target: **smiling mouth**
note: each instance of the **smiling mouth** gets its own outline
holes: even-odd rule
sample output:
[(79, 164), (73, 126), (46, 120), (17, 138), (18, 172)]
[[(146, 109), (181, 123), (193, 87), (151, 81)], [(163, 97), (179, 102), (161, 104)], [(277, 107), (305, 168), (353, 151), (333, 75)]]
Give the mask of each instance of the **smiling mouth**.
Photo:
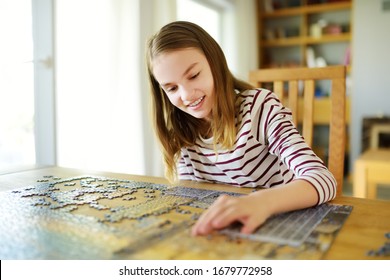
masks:
[(199, 104), (204, 100), (205, 96), (203, 96), (194, 102), (188, 105), (188, 107), (194, 107), (198, 105)]

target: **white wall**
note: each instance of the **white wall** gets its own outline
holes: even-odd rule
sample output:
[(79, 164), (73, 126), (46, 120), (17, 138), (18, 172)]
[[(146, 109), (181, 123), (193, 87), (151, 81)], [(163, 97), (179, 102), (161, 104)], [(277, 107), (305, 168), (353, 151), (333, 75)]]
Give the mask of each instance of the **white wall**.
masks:
[(353, 85), (351, 100), (352, 107), (351, 112), (350, 142), (351, 148), (351, 163), (353, 163), (361, 152), (361, 135), (362, 119), (367, 116), (390, 115), (390, 30), (390, 11), (382, 11), (382, 4), (383, 0), (354, 0), (353, 25), (352, 77)]
[(256, 31), (257, 26), (256, 21), (256, 7), (255, 0), (231, 0), (232, 5), (231, 8), (226, 10), (223, 17), (223, 39), (222, 46), (230, 69), (237, 78), (247, 80), (249, 75), (249, 71), (258, 68), (257, 34)]

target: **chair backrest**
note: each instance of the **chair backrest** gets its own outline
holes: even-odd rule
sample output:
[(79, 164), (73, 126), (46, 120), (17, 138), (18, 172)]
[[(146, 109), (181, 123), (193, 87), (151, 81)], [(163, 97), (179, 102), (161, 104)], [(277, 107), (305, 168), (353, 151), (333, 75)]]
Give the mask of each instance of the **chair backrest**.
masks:
[[(334, 176), (338, 184), (337, 195), (342, 195), (344, 171), (344, 163), (346, 140), (346, 66), (329, 66), (331, 67), (311, 68), (287, 68), (259, 69), (251, 71), (249, 75), (249, 82), (257, 87), (265, 87), (265, 83), (272, 83), (273, 87), (273, 91), (277, 94), (283, 104), (291, 109), (293, 116), (293, 121), (297, 127), (302, 123), (302, 135), (309, 146), (313, 147), (313, 129), (315, 124), (314, 120), (315, 112), (314, 100), (315, 96), (316, 81), (325, 80), (331, 81), (331, 88), (329, 94), (330, 103), (329, 128), (329, 142), (327, 164), (328, 168)], [(287, 90), (284, 88), (287, 84)], [(300, 89), (303, 84), (303, 90)]]

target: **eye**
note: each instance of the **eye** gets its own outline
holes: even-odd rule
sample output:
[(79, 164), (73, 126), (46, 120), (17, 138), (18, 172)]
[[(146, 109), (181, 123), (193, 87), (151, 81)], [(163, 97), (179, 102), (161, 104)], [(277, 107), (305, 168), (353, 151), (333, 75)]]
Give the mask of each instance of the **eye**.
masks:
[(198, 77), (200, 73), (199, 71), (198, 73), (197, 73), (194, 75), (190, 76), (190, 78), (188, 79), (192, 80)]
[(173, 87), (169, 87), (164, 90), (168, 93), (173, 93), (177, 90), (177, 86), (171, 86)]

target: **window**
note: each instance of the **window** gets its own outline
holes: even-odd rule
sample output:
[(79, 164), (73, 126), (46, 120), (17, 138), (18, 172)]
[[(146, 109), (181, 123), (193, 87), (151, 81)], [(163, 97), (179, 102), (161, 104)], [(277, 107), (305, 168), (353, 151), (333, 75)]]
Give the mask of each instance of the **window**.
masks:
[(34, 81), (32, 15), (31, 0), (0, 0), (0, 34), (2, 43), (0, 45), (0, 170), (14, 169), (23, 165), (35, 164), (34, 114)]
[(52, 40), (52, 0), (0, 0), (0, 35), (2, 39), (0, 46), (0, 172), (6, 172), (12, 170), (19, 170), (34, 164), (43, 165), (50, 165), (55, 163), (55, 140), (54, 113), (53, 64), (52, 55), (53, 51)]
[(192, 22), (197, 24), (207, 31), (220, 45), (221, 41), (221, 32), (220, 28), (221, 18), (221, 11), (216, 7), (212, 7), (203, 3), (206, 1), (199, 2), (195, 0), (177, 0), (177, 16), (178, 20), (183, 20)]

